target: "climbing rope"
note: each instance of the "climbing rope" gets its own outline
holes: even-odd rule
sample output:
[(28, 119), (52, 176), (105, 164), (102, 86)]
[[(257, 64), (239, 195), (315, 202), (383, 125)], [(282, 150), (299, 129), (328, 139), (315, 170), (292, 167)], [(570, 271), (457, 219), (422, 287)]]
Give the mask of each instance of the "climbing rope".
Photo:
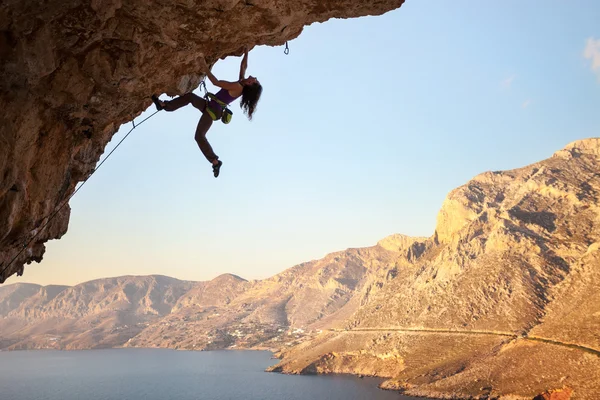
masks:
[(83, 186), (104, 163), (121, 144), (130, 134), (133, 130), (152, 117), (160, 111), (156, 111), (137, 124), (132, 120), (133, 127), (128, 132), (93, 171), (82, 183), (60, 206), (57, 210), (42, 219), (48, 218), (45, 224), (38, 230), (34, 236), (22, 245), (22, 248), (0, 272), (0, 282), (4, 281), (4, 273), (12, 264), (28, 247), (33, 241), (52, 220), (69, 201)]
[(288, 43), (287, 40), (285, 44), (284, 54), (287, 55), (289, 54), (289, 50)]

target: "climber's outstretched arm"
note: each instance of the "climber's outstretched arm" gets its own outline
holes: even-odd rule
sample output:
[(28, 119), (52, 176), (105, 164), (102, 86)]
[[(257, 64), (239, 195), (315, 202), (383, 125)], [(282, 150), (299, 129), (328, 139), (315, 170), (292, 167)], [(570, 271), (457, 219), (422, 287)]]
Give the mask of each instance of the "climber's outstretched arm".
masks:
[(240, 84), (237, 82), (231, 82), (217, 79), (212, 73), (211, 71), (207, 69), (206, 75), (209, 79), (212, 84), (218, 87), (222, 88), (226, 90), (235, 90), (240, 88)]
[(242, 61), (241, 60), (239, 79), (241, 80), (245, 78), (246, 71), (248, 64), (248, 51), (246, 47), (244, 50), (244, 55)]

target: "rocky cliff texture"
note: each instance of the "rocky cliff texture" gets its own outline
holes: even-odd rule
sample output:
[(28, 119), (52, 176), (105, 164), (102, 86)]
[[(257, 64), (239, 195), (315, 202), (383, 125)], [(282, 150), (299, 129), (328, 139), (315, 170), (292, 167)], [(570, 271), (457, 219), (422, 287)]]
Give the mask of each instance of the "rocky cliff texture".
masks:
[(180, 349), (213, 349), (229, 347), (265, 347), (276, 349), (303, 341), (322, 327), (343, 326), (343, 321), (357, 310), (366, 289), (393, 269), (399, 254), (378, 246), (364, 249), (353, 249), (331, 254), (320, 260), (304, 263), (266, 280), (249, 282), (237, 276), (226, 274), (207, 282), (184, 282), (161, 276), (108, 278), (84, 283), (72, 287), (17, 284), (0, 287), (0, 349), (19, 349), (42, 348), (70, 349), (125, 346), (146, 347), (168, 347)]
[(248, 281), (232, 275), (222, 275), (209, 282), (183, 282), (167, 277), (126, 277), (97, 280), (72, 287), (18, 284), (0, 287), (0, 349), (48, 348), (84, 348), (129, 346), (189, 349), (248, 348), (280, 349), (281, 362), (271, 370), (289, 373), (350, 373), (385, 377), (384, 387), (418, 395), (442, 398), (483, 398), (530, 399), (537, 395), (550, 399), (597, 399), (600, 388), (600, 158), (600, 139), (589, 139), (570, 144), (551, 158), (518, 170), (484, 173), (450, 193), (441, 209), (435, 234), (428, 239), (394, 235), (381, 240), (376, 246), (333, 253), (320, 260), (304, 263), (263, 281)]
[(42, 2), (30, 0), (8, 0), (0, 4), (0, 190), (0, 264), (0, 282), (15, 273), (23, 273), (23, 264), (41, 260), (47, 239), (60, 238), (67, 230), (70, 210), (65, 206), (14, 263), (6, 265), (37, 232), (48, 216), (73, 193), (76, 184), (89, 176), (108, 142), (121, 124), (132, 120), (150, 105), (149, 96), (154, 93), (182, 94), (196, 88), (203, 76), (197, 64), (204, 57), (210, 66), (220, 58), (241, 53), (242, 46), (279, 45), (299, 35), (305, 25), (335, 17), (346, 18), (379, 14), (400, 7), (404, 0), (380, 0), (376, 1), (340, 0), (313, 1), (293, 0), (194, 0), (184, 1), (52, 0)]
[(566, 387), (561, 396), (573, 389), (573, 398), (597, 399), (600, 391), (600, 190), (600, 139), (590, 139), (572, 143), (549, 159), (517, 170), (484, 173), (449, 194), (439, 214), (435, 234), (429, 239), (407, 246), (410, 241), (402, 237), (404, 252), (392, 274), (374, 285), (355, 314), (347, 320), (344, 329), (331, 331), (311, 341), (283, 353), (283, 360), (274, 370), (295, 373), (318, 372), (350, 372), (388, 377), (385, 387), (402, 389), (411, 394), (441, 397), (502, 396), (512, 395), (529, 398), (546, 390)]
[[(287, 372), (349, 372), (389, 377), (386, 387), (442, 397), (531, 396), (546, 391), (545, 398), (568, 397), (595, 400), (600, 389), (600, 208), (600, 141), (592, 139), (571, 144), (548, 160), (518, 170), (483, 174), (449, 194), (440, 212), (435, 234), (430, 238), (389, 237), (373, 248), (348, 250), (294, 268), (263, 282), (250, 282), (228, 275), (211, 282), (191, 283), (164, 277), (125, 277), (91, 282), (73, 287), (21, 285), (0, 288), (1, 348), (84, 348), (128, 345), (202, 348), (267, 346), (284, 348), (283, 361), (275, 369)], [(220, 0), (167, 2), (106, 0), (37, 2), (27, 0), (3, 2), (0, 6), (0, 222), (0, 279), (23, 271), (23, 264), (42, 259), (45, 241), (62, 236), (68, 227), (69, 209), (65, 208), (13, 264), (6, 265), (77, 185), (91, 173), (107, 142), (122, 123), (130, 121), (149, 105), (149, 93), (181, 94), (196, 87), (202, 76), (196, 65), (204, 57), (210, 65), (223, 56), (239, 54), (243, 46), (278, 45), (299, 35), (304, 25), (332, 18), (379, 14), (402, 5), (403, 0), (372, 1), (336, 0), (317, 2), (280, 0)]]
[(394, 267), (398, 254), (376, 246), (369, 248), (348, 250), (328, 255), (323, 259), (302, 264), (266, 280), (249, 282), (227, 275), (222, 276), (210, 282), (201, 283), (181, 298), (174, 310), (167, 318), (149, 326), (126, 345), (147, 347), (166, 342), (171, 347), (191, 349), (212, 349), (226, 347), (257, 347), (275, 349), (291, 346), (307, 339), (326, 327), (342, 326), (344, 321), (358, 309), (365, 290)]

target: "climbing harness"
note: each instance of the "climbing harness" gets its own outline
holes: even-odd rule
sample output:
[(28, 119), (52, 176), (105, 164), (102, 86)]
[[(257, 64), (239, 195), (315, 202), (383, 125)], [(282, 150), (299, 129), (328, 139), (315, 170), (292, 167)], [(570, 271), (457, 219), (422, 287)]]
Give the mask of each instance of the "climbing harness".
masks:
[(284, 54), (287, 55), (289, 54), (289, 50), (288, 43), (287, 40), (285, 44)]
[(207, 93), (204, 98), (207, 99), (207, 111), (213, 120), (214, 121), (219, 119), (215, 112), (209, 106), (208, 98), (213, 100), (220, 105), (222, 109), (221, 116), (221, 120), (224, 124), (228, 124), (232, 120), (233, 112), (228, 108), (228, 104), (222, 101), (215, 95), (211, 93)]
[(12, 264), (28, 247), (33, 241), (44, 229), (70, 200), (84, 185), (112, 154), (130, 134), (133, 130), (158, 113), (160, 111), (156, 111), (137, 124), (132, 120), (133, 127), (129, 131), (118, 143), (83, 182), (81, 184), (56, 210), (41, 220), (48, 218), (41, 228), (38, 229), (34, 236), (23, 244), (21, 249), (0, 272), (0, 283), (4, 283), (4, 273)]
[[(209, 114), (213, 121), (220, 119), (225, 124), (227, 124), (231, 122), (233, 116), (233, 112), (229, 109), (229, 105), (221, 100), (215, 95), (207, 90), (205, 82), (205, 79), (203, 79), (200, 84), (203, 89), (205, 93), (204, 98), (206, 102), (206, 110), (208, 114)], [(210, 107), (211, 101), (209, 100), (214, 100), (221, 108), (221, 116), (220, 118), (214, 110)]]

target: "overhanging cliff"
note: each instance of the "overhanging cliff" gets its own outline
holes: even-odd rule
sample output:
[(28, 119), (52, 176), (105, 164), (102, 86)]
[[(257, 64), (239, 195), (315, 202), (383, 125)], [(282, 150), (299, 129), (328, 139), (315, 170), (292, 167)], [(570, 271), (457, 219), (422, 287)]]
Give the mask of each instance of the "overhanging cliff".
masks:
[(243, 46), (280, 45), (300, 34), (304, 26), (334, 18), (348, 18), (381, 14), (401, 6), (404, 0), (389, 0), (364, 2), (357, 0), (294, 1), (290, 0), (181, 0), (172, 2), (142, 0), (127, 2), (120, 0), (51, 0), (42, 2), (30, 0), (7, 0), (0, 5), (0, 161), (0, 283), (13, 273), (22, 273), (24, 264), (41, 260), (45, 250), (44, 242), (63, 236), (68, 227), (70, 208), (66, 205), (13, 263), (7, 265), (35, 235), (46, 220), (74, 191), (76, 185), (91, 174), (105, 147), (121, 124), (131, 121), (151, 104), (149, 98), (152, 93), (182, 94), (196, 88), (202, 77), (197, 64), (204, 57), (210, 66), (222, 57), (241, 54)]

